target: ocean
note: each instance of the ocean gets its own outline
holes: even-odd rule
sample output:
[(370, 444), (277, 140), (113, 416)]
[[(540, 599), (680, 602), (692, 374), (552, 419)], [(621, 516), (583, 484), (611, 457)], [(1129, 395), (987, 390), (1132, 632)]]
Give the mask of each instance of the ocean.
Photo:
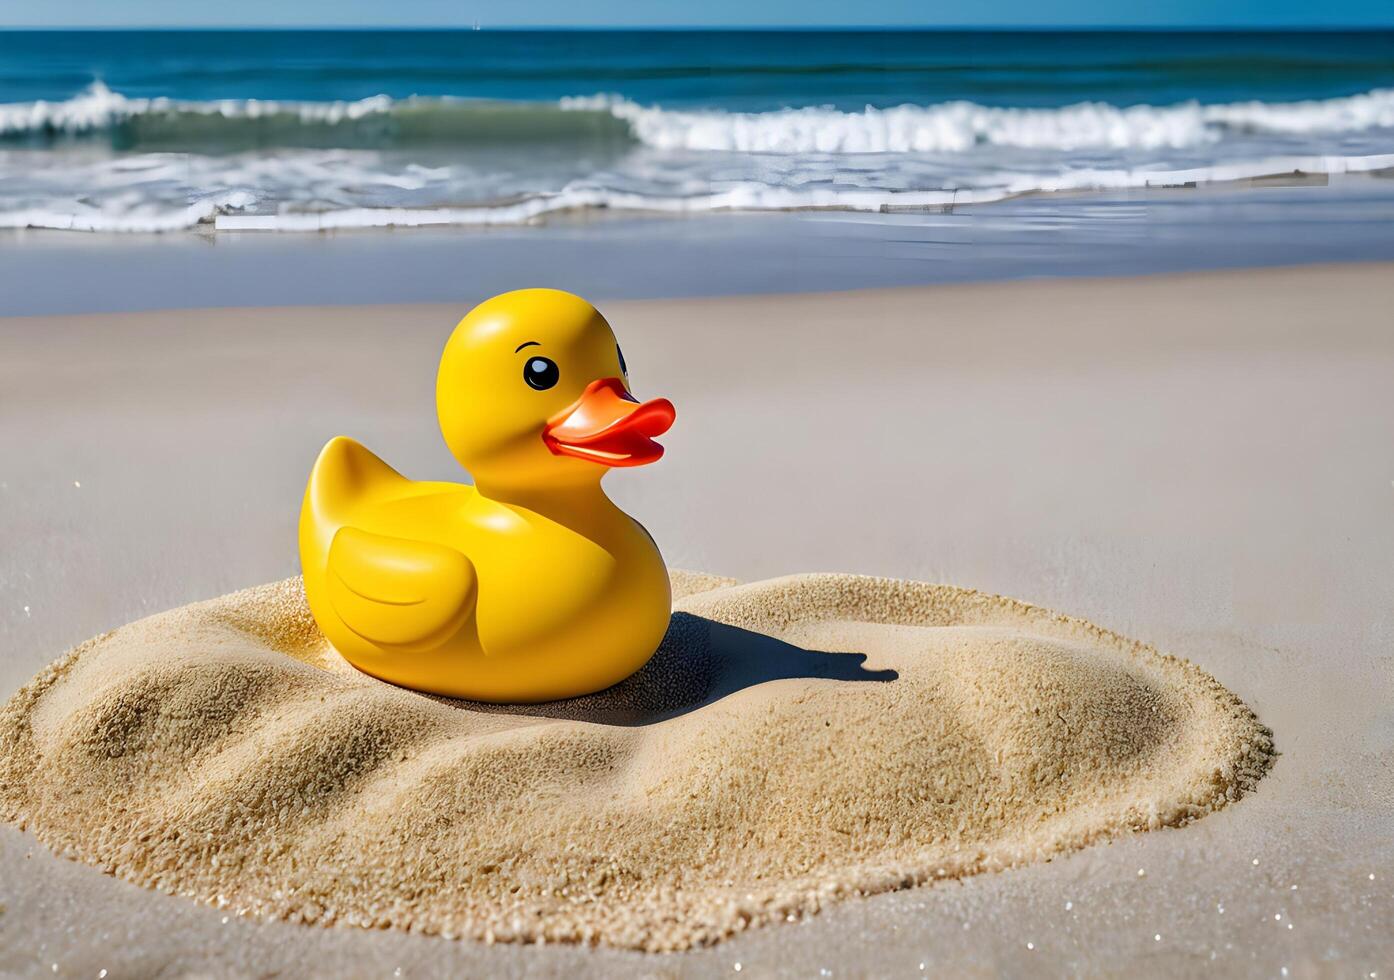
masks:
[(596, 211), (656, 214), (823, 209), (887, 213), (953, 209), (1020, 197), (1196, 185), (1293, 173), (1327, 176), (1394, 171), (1394, 31), (1270, 33), (859, 31), (484, 31), (0, 31), (0, 228), (46, 228), (101, 232), (284, 231), (430, 225), (522, 225)]

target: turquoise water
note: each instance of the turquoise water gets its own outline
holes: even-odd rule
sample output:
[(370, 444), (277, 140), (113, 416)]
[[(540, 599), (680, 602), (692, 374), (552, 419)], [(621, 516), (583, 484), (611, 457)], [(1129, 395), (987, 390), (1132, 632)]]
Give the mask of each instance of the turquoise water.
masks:
[(130, 97), (328, 101), (417, 95), (547, 102), (570, 96), (615, 93), (642, 104), (752, 111), (827, 105), (846, 110), (966, 100), (989, 106), (1056, 107), (1089, 100), (1120, 105), (1326, 99), (1394, 85), (1394, 32), (1336, 33), (997, 32), (547, 31), (158, 31), (0, 32), (0, 102), (68, 99), (98, 80)]
[(1332, 174), (1394, 168), (1394, 33), (1184, 33), (483, 31), (0, 32), (0, 226), (160, 232), (194, 227), (300, 229), (403, 225), (509, 225), (594, 209), (670, 213), (828, 208), (875, 211), (989, 203), (1025, 193), (1142, 188), (1301, 171)]

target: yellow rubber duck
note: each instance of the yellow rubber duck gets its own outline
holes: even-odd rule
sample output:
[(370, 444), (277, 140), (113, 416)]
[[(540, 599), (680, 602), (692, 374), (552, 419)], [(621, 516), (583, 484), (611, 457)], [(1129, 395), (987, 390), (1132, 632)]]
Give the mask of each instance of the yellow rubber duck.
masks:
[(671, 595), (666, 566), (650, 534), (607, 499), (600, 480), (612, 467), (648, 464), (663, 455), (654, 439), (669, 429), (676, 414), (666, 398), (638, 403), (630, 393), (624, 360), (609, 324), (589, 302), (567, 292), (528, 288), (496, 296), (473, 309), (457, 324), (442, 354), (436, 388), (439, 425), (453, 456), (474, 476), (474, 485), (409, 481), (364, 447), (343, 436), (326, 444), (311, 471), (300, 518), (299, 545), (307, 599), (315, 620), (333, 645), (355, 668), (392, 683), (442, 695), (499, 702), (536, 702), (580, 695), (610, 687), (642, 666), (657, 648), (669, 622)]

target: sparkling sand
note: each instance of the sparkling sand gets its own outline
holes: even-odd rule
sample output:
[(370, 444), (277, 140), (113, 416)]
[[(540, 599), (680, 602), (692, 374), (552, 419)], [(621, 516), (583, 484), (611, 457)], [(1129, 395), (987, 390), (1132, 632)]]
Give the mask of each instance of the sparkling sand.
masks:
[(714, 942), (758, 924), (801, 919), (839, 898), (898, 889), (1046, 859), (1112, 834), (1184, 824), (1241, 797), (1272, 763), (1273, 738), (1243, 703), (1200, 669), (1094, 625), (1001, 597), (945, 586), (845, 575), (801, 575), (743, 585), (677, 572), (675, 615), (662, 649), (638, 675), (604, 693), (568, 702), (508, 709), (425, 697), (354, 672), (317, 633), (296, 578), (158, 614), (89, 641), (47, 669), (0, 712), (0, 813), (58, 851), (139, 884), (268, 917), (504, 941), (587, 943), (666, 952)]

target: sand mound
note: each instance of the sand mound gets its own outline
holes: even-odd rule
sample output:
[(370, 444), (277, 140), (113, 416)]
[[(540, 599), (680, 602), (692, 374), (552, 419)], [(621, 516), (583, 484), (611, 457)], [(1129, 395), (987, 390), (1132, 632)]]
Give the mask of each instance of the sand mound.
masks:
[(661, 651), (640, 674), (607, 693), (570, 702), (510, 710), (423, 697), (353, 672), (327, 647), (308, 616), (297, 580), (260, 587), (139, 621), (86, 643), (42, 673), (0, 712), (0, 813), (63, 853), (140, 884), (263, 915), (499, 940), (593, 942), (664, 951), (715, 940), (752, 925), (811, 913), (830, 900), (1045, 858), (1112, 833), (1181, 824), (1236, 799), (1259, 780), (1272, 759), (1271, 735), (1242, 703), (1199, 669), (1089, 624), (1003, 598), (938, 585), (816, 574), (736, 586), (712, 577), (678, 576), (675, 619)]

